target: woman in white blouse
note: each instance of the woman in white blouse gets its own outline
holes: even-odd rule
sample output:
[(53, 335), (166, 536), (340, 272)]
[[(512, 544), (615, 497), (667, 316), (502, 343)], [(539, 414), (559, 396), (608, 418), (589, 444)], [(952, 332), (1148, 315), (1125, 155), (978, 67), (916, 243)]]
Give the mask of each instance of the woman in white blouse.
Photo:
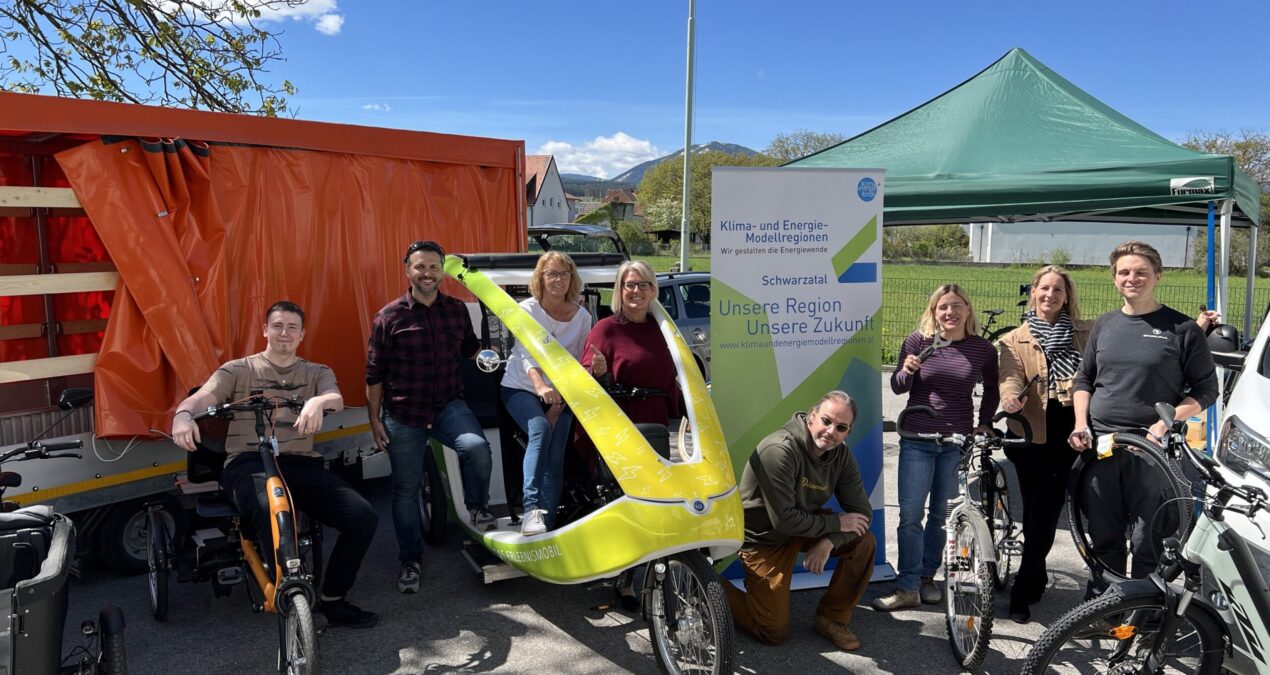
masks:
[[(564, 451), (571, 429), (573, 417), (559, 393), (521, 344), (517, 343), (512, 352), (501, 384), (501, 394), (507, 410), (528, 437), (523, 466), (523, 516), (521, 532), (524, 536), (541, 534), (554, 525), (561, 492)], [(529, 284), (531, 296), (519, 304), (555, 338), (575, 359), (580, 359), (586, 338), (591, 328), (591, 314), (578, 303), (582, 289), (582, 283), (575, 264), (568, 255), (550, 250), (539, 258)]]

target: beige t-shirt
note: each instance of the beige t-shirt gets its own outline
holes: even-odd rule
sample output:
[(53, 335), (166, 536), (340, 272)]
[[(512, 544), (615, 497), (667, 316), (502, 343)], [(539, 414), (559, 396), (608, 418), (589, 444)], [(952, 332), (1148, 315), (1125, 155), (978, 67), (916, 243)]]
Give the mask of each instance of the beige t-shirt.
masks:
[[(302, 402), (315, 396), (339, 391), (333, 370), (324, 365), (298, 358), (290, 367), (280, 368), (269, 362), (261, 353), (224, 363), (208, 380), (207, 387), (220, 404), (247, 398), (254, 390), (263, 390), (263, 395), (286, 399), (297, 395)], [(277, 437), (280, 453), (321, 457), (313, 449), (313, 437), (299, 435), (293, 426), (298, 415), (285, 408), (279, 408), (273, 412), (273, 434)], [(226, 440), (227, 462), (242, 452), (257, 452), (259, 439), (256, 433), (254, 414), (239, 412), (230, 424)]]

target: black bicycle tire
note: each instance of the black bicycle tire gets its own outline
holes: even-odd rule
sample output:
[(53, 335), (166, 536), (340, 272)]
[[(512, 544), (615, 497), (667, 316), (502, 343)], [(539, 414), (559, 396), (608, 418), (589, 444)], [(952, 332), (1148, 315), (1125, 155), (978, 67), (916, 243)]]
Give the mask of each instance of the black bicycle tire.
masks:
[(288, 592), (285, 614), (280, 615), (280, 620), (283, 624), (283, 634), (280, 643), (279, 670), (283, 672), (291, 672), (290, 654), (288, 637), (291, 632), (293, 620), (297, 629), (296, 636), (299, 640), (306, 658), (302, 668), (295, 672), (305, 675), (310, 675), (317, 672), (317, 646), (312, 607), (306, 594), (298, 589)]
[[(994, 549), (997, 555), (997, 560), (988, 564), (996, 590), (1006, 590), (1013, 575), (1013, 562), (1012, 557), (1003, 553), (1003, 543), (1010, 532), (1013, 521), (1009, 512), (1010, 504), (1010, 494), (1007, 483), (1004, 489), (998, 489), (998, 477), (1004, 477), (1004, 470), (996, 460), (989, 459), (979, 480), (985, 481), (981, 487), (981, 510), (992, 531)], [(1005, 528), (999, 527), (998, 515), (999, 511), (1004, 511)]]
[[(945, 587), (945, 625), (950, 647), (959, 664), (966, 670), (974, 670), (982, 663), (988, 653), (994, 619), (994, 594), (995, 584), (988, 561), (980, 559), (977, 544), (974, 540), (976, 530), (964, 514), (953, 525), (955, 533), (963, 527), (972, 535), (967, 553), (972, 556), (972, 576), (980, 610), (977, 623), (972, 616), (970, 629), (974, 636), (974, 643), (969, 650), (964, 649), (958, 639), (959, 629), (954, 626), (960, 619), (954, 613), (958, 584), (957, 580), (958, 570), (952, 570), (951, 557), (946, 550)], [(961, 542), (961, 537), (954, 537), (953, 542)]]
[(437, 457), (430, 445), (425, 450), (425, 483), (420, 492), (419, 505), (421, 512), (421, 527), (424, 540), (430, 545), (439, 545), (445, 541), (448, 530), (448, 504), (442, 475), (439, 470)]
[(101, 633), (101, 647), (98, 657), (98, 663), (97, 674), (102, 675), (127, 675), (127, 667), (124, 614), (118, 606), (108, 606), (100, 609), (98, 622)]
[(672, 640), (671, 636), (664, 635), (665, 617), (658, 615), (658, 610), (664, 605), (658, 596), (663, 592), (660, 584), (668, 583), (673, 578), (675, 565), (682, 566), (687, 577), (693, 578), (700, 584), (706, 617), (713, 625), (712, 633), (716, 639), (715, 648), (716, 660), (709, 672), (712, 675), (725, 675), (734, 672), (735, 641), (732, 614), (722, 586), (723, 582), (701, 553), (696, 551), (687, 551), (665, 559), (666, 569), (665, 579), (648, 586), (650, 595), (643, 604), (654, 658), (660, 671), (668, 675), (678, 675), (681, 671), (667, 662), (669, 655), (667, 651)]
[[(1148, 439), (1131, 433), (1116, 433), (1116, 446), (1130, 446), (1137, 451), (1138, 456), (1145, 459), (1164, 473), (1172, 494), (1165, 498), (1175, 500), (1170, 503), (1176, 509), (1179, 526), (1176, 533), (1172, 535), (1184, 541), (1194, 523), (1194, 510), (1191, 502), (1180, 498), (1192, 494), (1192, 486), (1185, 477), (1178, 462), (1169, 456), (1166, 450)], [(1081, 508), (1084, 498), (1082, 489), (1087, 483), (1087, 468), (1098, 459), (1091, 450), (1081, 454), (1074, 463), (1070, 473), (1065, 498), (1068, 514), (1069, 530), (1078, 553), (1094, 578), (1102, 578), (1111, 583), (1128, 579), (1128, 571), (1123, 574), (1111, 570), (1092, 554)]]
[(148, 597), (152, 615), (156, 621), (163, 622), (167, 619), (169, 606), (170, 562), (171, 537), (167, 531), (167, 525), (159, 510), (151, 510), (147, 515), (147, 569)]
[[(1116, 585), (1108, 593), (1083, 603), (1068, 611), (1039, 638), (1027, 655), (1021, 671), (1021, 675), (1035, 675), (1052, 672), (1049, 665), (1063, 646), (1080, 630), (1090, 626), (1100, 619), (1140, 609), (1165, 609), (1163, 594), (1129, 599), (1123, 597)], [(1196, 675), (1215, 675), (1220, 672), (1224, 654), (1224, 632), (1218, 619), (1196, 602), (1191, 602), (1182, 616), (1196, 629), (1201, 641), (1202, 653), (1210, 654), (1216, 658), (1203, 657)]]

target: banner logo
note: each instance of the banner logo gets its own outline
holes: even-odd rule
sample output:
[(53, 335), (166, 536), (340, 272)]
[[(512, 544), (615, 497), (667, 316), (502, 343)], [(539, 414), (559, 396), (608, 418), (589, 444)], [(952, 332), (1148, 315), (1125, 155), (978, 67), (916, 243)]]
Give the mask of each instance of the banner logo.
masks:
[(1170, 179), (1170, 194), (1175, 195), (1216, 194), (1215, 181), (1215, 177), (1208, 177), (1182, 177)]
[(861, 200), (868, 202), (872, 201), (877, 196), (877, 183), (871, 178), (866, 176), (860, 179), (857, 185), (857, 193)]

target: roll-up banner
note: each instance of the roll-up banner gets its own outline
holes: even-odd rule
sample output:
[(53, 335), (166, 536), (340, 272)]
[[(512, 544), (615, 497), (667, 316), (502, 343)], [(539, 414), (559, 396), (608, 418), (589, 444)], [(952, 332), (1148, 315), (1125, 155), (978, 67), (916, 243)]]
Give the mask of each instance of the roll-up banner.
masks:
[[(795, 412), (808, 410), (827, 391), (842, 389), (858, 402), (859, 413), (846, 442), (858, 462), (873, 508), (872, 530), (878, 543), (873, 580), (894, 579), (894, 571), (885, 558), (881, 388), (881, 239), (885, 174), (883, 170), (749, 167), (716, 167), (713, 172), (711, 241), (712, 303), (712, 395), (738, 477), (760, 439), (784, 425)], [(793, 588), (826, 585), (830, 576), (807, 574), (799, 564)], [(736, 562), (724, 574), (733, 578), (742, 576)], [(827, 507), (840, 510), (834, 498)]]

